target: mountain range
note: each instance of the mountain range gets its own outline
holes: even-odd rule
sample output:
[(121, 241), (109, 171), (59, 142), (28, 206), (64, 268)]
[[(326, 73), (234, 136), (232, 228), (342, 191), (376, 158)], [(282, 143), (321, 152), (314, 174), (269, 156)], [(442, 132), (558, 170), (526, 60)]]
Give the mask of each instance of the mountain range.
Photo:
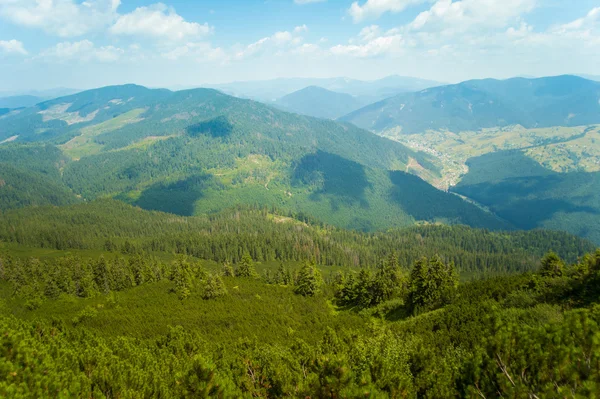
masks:
[(360, 97), (363, 103), (367, 104), (387, 98), (400, 93), (412, 92), (440, 85), (443, 83), (423, 79), (393, 75), (378, 80), (366, 81), (341, 77), (331, 78), (283, 78), (260, 81), (236, 82), (215, 85), (209, 84), (204, 87), (214, 88), (234, 96), (252, 99), (269, 103), (287, 95), (310, 86), (315, 86), (335, 92), (349, 94), (355, 97)]
[(456, 132), (512, 125), (520, 125), (528, 128), (558, 126), (576, 126), (600, 123), (600, 83), (571, 75), (533, 79), (519, 78), (504, 80), (485, 79), (468, 81), (459, 84), (435, 87), (413, 93), (401, 94), (367, 106), (344, 116), (340, 120), (352, 123), (363, 128), (379, 132), (395, 128), (406, 134), (444, 130)]
[(439, 191), (421, 179), (439, 174), (439, 169), (432, 157), (348, 124), (287, 113), (254, 101), (233, 97), (211, 89), (196, 89), (175, 92), (132, 85), (100, 88), (45, 102), (29, 108), (12, 112), (0, 119), (0, 141), (11, 140), (0, 147), (1, 208), (49, 204), (57, 205), (110, 196), (144, 208), (185, 215), (212, 212), (242, 204), (270, 206), (290, 212), (304, 214), (338, 226), (363, 230), (372, 230), (411, 225), (418, 221), (456, 223), (495, 229), (510, 229), (511, 225), (452, 194)]

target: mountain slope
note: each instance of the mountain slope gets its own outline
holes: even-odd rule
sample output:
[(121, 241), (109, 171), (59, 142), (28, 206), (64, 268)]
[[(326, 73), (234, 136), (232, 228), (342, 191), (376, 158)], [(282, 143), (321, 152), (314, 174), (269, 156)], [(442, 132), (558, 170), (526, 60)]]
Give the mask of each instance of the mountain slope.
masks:
[[(43, 103), (0, 120), (0, 131), (19, 136), (11, 147), (16, 150), (36, 147), (17, 143), (34, 141), (53, 144), (52, 148), (67, 155), (68, 159), (60, 168), (60, 181), (86, 200), (108, 196), (147, 208), (185, 215), (216, 212), (239, 204), (257, 204), (309, 215), (338, 226), (364, 230), (372, 230), (411, 225), (417, 221), (459, 223), (478, 227), (509, 229), (511, 225), (450, 194), (436, 190), (420, 179), (398, 171), (409, 172), (425, 177), (438, 175), (439, 170), (430, 157), (351, 125), (283, 112), (257, 102), (231, 97), (210, 88), (173, 92), (128, 85), (98, 89)], [(427, 210), (418, 209), (418, 198), (426, 198)]]
[(557, 173), (542, 167), (536, 162), (529, 158), (521, 151), (502, 151), (473, 158), (468, 162), (469, 172), (452, 191), (473, 199), (489, 207), (497, 214), (521, 229), (545, 228), (566, 231), (589, 239), (600, 245), (600, 172), (587, 173), (583, 172)]
[(347, 114), (363, 106), (364, 102), (359, 99), (348, 94), (335, 92), (316, 86), (310, 86), (303, 89), (285, 96), (277, 100), (274, 105), (288, 111), (300, 114), (327, 119), (334, 119)]
[(368, 106), (353, 112), (339, 119), (370, 130), (379, 131), (400, 127), (402, 132), (407, 134), (423, 132), (429, 130), (447, 130), (455, 132), (501, 126), (520, 125), (526, 127), (575, 126), (600, 123), (600, 83), (573, 76), (562, 76), (533, 79), (517, 78), (501, 81), (492, 79), (468, 81), (455, 85), (443, 86), (408, 94), (402, 94)]

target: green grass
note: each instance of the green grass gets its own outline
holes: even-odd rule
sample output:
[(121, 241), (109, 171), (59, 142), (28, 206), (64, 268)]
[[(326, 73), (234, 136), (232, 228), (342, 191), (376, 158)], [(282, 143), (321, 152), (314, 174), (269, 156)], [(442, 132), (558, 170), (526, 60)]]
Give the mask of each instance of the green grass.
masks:
[(86, 127), (80, 130), (81, 134), (75, 137), (66, 143), (60, 146), (67, 155), (73, 159), (77, 160), (82, 157), (97, 154), (103, 151), (104, 146), (98, 143), (93, 141), (94, 137), (104, 133), (116, 130), (128, 124), (135, 123), (143, 120), (139, 117), (147, 110), (143, 108), (138, 108), (122, 114), (114, 118), (98, 124)]

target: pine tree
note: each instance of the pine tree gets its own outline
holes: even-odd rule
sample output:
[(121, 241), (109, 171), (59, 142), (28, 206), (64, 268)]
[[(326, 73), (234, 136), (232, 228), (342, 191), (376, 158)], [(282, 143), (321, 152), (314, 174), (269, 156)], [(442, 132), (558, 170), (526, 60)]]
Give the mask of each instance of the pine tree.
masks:
[(235, 272), (233, 268), (229, 262), (227, 261), (226, 260), (223, 264), (223, 276), (226, 277), (233, 277), (235, 276)]
[(215, 274), (209, 274), (207, 278), (206, 277), (206, 282), (204, 287), (203, 298), (208, 300), (227, 295), (227, 290), (224, 283), (222, 279), (219, 275)]
[(295, 293), (304, 296), (313, 296), (318, 293), (323, 281), (320, 271), (316, 267), (313, 263), (306, 262), (300, 271), (298, 277), (297, 284), (295, 288)]
[(236, 277), (256, 277), (257, 274), (254, 267), (254, 263), (252, 257), (248, 253), (244, 254), (238, 267), (235, 273)]
[(564, 271), (565, 265), (561, 258), (554, 252), (550, 251), (542, 258), (541, 263), (540, 272), (542, 276), (549, 277), (558, 277), (562, 276)]
[(190, 265), (188, 261), (180, 257), (174, 264), (172, 279), (176, 285), (174, 290), (180, 300), (183, 300), (190, 296), (193, 281), (192, 278), (192, 274)]

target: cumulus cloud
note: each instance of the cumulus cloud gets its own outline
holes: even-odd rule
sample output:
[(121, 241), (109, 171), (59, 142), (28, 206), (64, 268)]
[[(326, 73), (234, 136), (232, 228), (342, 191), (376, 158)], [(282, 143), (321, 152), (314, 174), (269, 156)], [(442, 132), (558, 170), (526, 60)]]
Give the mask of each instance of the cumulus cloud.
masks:
[(355, 22), (359, 22), (365, 19), (377, 18), (388, 12), (397, 13), (402, 11), (411, 6), (427, 2), (428, 0), (367, 0), (362, 6), (357, 1), (352, 4), (348, 12), (352, 17)]
[(460, 1), (444, 0), (438, 0), (430, 9), (419, 14), (408, 27), (413, 30), (427, 30), (440, 31), (449, 29), (453, 31), (464, 31), (475, 27), (494, 28), (503, 27), (520, 17), (524, 14), (533, 10), (536, 4), (537, 0), (464, 0)]
[(69, 37), (80, 36), (110, 24), (117, 16), (117, 10), (120, 4), (120, 0), (90, 0), (80, 3), (74, 0), (0, 0), (0, 18), (7, 20), (14, 24), (27, 27), (41, 29), (48, 33), (62, 37)]
[(405, 42), (402, 35), (396, 34), (395, 35), (383, 36), (373, 38), (362, 44), (337, 45), (330, 48), (330, 52), (335, 55), (350, 56), (360, 58), (368, 58), (380, 56), (388, 54), (398, 54), (402, 52), (404, 48)]
[(13, 39), (11, 40), (6, 41), (4, 40), (0, 40), (0, 52), (17, 54), (26, 55), (29, 53), (25, 50), (23, 43), (17, 40)]
[(112, 46), (106, 46), (96, 47), (92, 41), (85, 40), (74, 42), (61, 42), (52, 47), (41, 52), (37, 58), (60, 62), (75, 61), (85, 62), (96, 61), (106, 63), (118, 61), (125, 52), (123, 49)]
[(213, 29), (207, 24), (201, 24), (194, 22), (188, 22), (171, 8), (161, 3), (152, 6), (136, 8), (133, 12), (119, 16), (114, 25), (110, 28), (110, 32), (116, 35), (134, 35), (145, 36), (170, 40), (181, 40), (193, 37), (197, 37), (211, 33)]
[(305, 24), (295, 28), (292, 32), (288, 31), (281, 31), (277, 32), (271, 36), (262, 38), (257, 41), (250, 44), (243, 48), (236, 51), (232, 58), (235, 60), (240, 60), (261, 54), (266, 51), (270, 50), (274, 52), (280, 52), (285, 49), (292, 50), (302, 45), (304, 39), (299, 34), (308, 30)]

